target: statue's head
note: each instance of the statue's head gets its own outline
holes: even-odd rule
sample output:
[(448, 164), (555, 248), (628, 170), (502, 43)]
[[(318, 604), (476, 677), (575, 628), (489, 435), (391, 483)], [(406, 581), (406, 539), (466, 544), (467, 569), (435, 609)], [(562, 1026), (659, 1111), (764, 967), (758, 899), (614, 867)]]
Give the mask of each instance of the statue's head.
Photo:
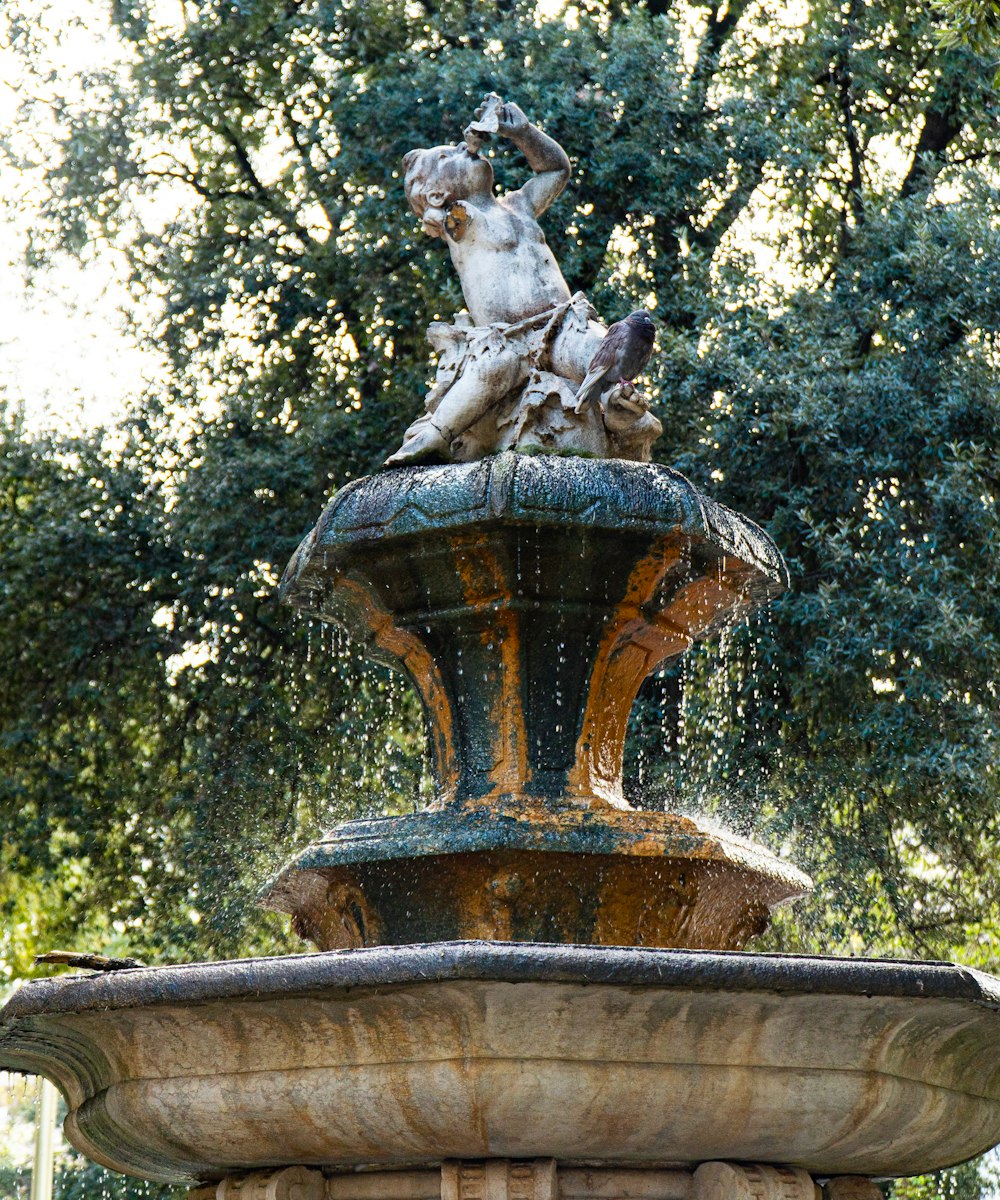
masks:
[(475, 197), (492, 195), (494, 182), (492, 166), (488, 160), (469, 150), (464, 142), (454, 146), (443, 146), (409, 151), (403, 158), (405, 194), (412, 210), (422, 220), (425, 230), (435, 236), (443, 236), (446, 211), (451, 203)]

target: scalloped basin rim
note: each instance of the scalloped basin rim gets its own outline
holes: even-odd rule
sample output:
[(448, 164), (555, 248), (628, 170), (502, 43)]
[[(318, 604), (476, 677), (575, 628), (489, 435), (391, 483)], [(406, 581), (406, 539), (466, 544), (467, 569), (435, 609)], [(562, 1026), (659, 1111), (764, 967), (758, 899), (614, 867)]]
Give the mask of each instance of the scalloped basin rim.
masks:
[(730, 862), (784, 881), (801, 895), (812, 888), (809, 876), (761, 845), (721, 829), (703, 829), (688, 818), (676, 814), (628, 809), (584, 809), (568, 806), (503, 807), (455, 804), (398, 816), (364, 818), (343, 822), (295, 856), (261, 889), (262, 895), (290, 871), (315, 867), (439, 855), (450, 855), (501, 848), (550, 852), (701, 859)]
[(260, 998), (328, 990), (394, 986), (407, 983), (464, 980), (508, 982), (549, 982), (726, 991), (951, 999), (970, 1002), (1000, 1012), (1000, 978), (952, 962), (757, 953), (603, 947), (472, 941), (384, 947), (140, 968), (119, 972), (23, 981), (0, 1012), (0, 1064), (6, 1027), (27, 1017), (164, 1004), (208, 1002), (217, 999)]
[(398, 468), (353, 480), (338, 490), (289, 563), (281, 583), (281, 594), (291, 594), (310, 555), (321, 549), (332, 552), (370, 542), (489, 524), (548, 526), (577, 525), (624, 534), (629, 532), (662, 533), (676, 531), (749, 563), (767, 579), (775, 595), (790, 584), (786, 565), (772, 539), (753, 521), (704, 495), (679, 471), (656, 463), (527, 456), (508, 451), (473, 463)]

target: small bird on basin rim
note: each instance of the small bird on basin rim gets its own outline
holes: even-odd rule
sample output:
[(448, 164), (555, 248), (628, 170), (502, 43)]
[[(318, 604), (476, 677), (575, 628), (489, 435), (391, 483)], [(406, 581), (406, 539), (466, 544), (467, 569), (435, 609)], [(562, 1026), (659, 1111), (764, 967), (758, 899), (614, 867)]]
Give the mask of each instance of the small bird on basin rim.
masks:
[(35, 956), (34, 960), (35, 964), (68, 966), (104, 972), (109, 972), (134, 969), (142, 967), (144, 963), (132, 958), (118, 958), (89, 953), (70, 951), (53, 951)]
[(611, 326), (591, 360), (587, 374), (577, 394), (575, 412), (580, 413), (589, 400), (599, 400), (603, 392), (618, 382), (631, 382), (645, 367), (651, 357), (656, 330), (647, 309), (630, 313), (627, 317)]

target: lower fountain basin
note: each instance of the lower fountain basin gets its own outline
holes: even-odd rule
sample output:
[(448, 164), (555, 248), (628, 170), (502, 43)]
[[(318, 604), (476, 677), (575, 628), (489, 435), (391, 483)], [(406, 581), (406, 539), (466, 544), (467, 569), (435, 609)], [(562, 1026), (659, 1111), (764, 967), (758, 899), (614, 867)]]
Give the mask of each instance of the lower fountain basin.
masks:
[(431, 1165), (449, 1159), (553, 1157), (563, 1163), (691, 1165), (714, 1159), (795, 1165), (819, 1175), (908, 1175), (971, 1158), (1000, 1139), (1000, 980), (949, 964), (484, 942), (388, 947), (34, 981), (22, 986), (0, 1013), (0, 1067), (45, 1074), (68, 1098), (67, 1137), (84, 1154), (116, 1170), (164, 1181), (188, 1182), (287, 1164), (330, 1167)]

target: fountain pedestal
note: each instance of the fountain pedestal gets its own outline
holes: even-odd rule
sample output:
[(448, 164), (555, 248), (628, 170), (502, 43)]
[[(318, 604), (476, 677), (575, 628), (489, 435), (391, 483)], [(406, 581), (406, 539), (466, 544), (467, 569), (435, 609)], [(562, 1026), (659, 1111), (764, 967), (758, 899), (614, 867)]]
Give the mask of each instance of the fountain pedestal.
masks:
[[(560, 1167), (553, 1159), (490, 1159), (478, 1161), (447, 1161), (434, 1170), (365, 1173), (326, 1177), (319, 1171), (295, 1168), (228, 1179), (216, 1187), (196, 1189), (188, 1200), (820, 1200), (821, 1191), (808, 1173), (797, 1168), (706, 1162), (693, 1171), (666, 1168), (618, 1169)], [(822, 1190), (823, 1200), (881, 1200), (882, 1192), (873, 1182), (862, 1177), (834, 1177)]]
[(296, 930), (322, 949), (465, 938), (735, 949), (766, 927), (774, 907), (808, 891), (809, 879), (759, 846), (669, 814), (632, 812), (622, 795), (622, 761), (628, 717), (642, 681), (694, 642), (742, 618), (788, 583), (781, 555), (758, 526), (701, 495), (676, 471), (649, 464), (504, 454), (464, 466), (405, 469), (357, 481), (339, 492), (293, 558), (282, 585), (289, 603), (317, 618), (345, 625), (372, 656), (408, 672), (423, 699), (434, 756), (436, 799), (429, 813), (342, 825), (287, 866), (266, 891), (265, 904), (292, 915)]

